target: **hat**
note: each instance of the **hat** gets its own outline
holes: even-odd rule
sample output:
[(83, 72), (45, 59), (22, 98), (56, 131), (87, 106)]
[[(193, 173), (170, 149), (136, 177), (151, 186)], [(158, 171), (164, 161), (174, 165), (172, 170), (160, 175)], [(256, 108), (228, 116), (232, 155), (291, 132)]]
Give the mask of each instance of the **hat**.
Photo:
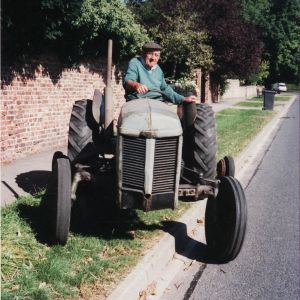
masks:
[(142, 49), (145, 51), (150, 50), (161, 51), (162, 49), (162, 47), (158, 44), (152, 41), (150, 42), (148, 42), (143, 45)]

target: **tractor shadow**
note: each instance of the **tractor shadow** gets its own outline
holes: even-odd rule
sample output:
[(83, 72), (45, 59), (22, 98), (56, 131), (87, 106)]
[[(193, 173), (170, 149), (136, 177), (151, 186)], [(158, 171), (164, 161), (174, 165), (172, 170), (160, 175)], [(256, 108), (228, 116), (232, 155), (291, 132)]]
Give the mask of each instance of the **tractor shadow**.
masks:
[(187, 227), (184, 223), (176, 221), (163, 221), (162, 223), (164, 228), (163, 230), (173, 236), (175, 241), (175, 252), (178, 254), (188, 258), (202, 263), (213, 264), (221, 264), (212, 258), (210, 253), (206, 244), (200, 242), (190, 237), (187, 232)]
[(49, 181), (51, 175), (51, 171), (39, 170), (33, 170), (35, 171), (31, 171), (24, 173), (22, 173), (16, 176), (15, 181), (19, 187), (23, 189), (26, 192), (32, 195), (33, 196), (40, 192), (46, 188)]
[[(71, 219), (70, 232), (76, 235), (96, 237), (106, 240), (122, 239), (123, 240), (134, 240), (136, 230), (151, 231), (159, 230), (168, 233), (174, 237), (175, 243), (175, 252), (190, 259), (205, 263), (213, 264), (217, 263), (210, 256), (206, 245), (191, 238), (187, 233), (187, 229), (185, 224), (177, 221), (161, 221), (160, 223), (148, 224), (141, 220), (136, 210), (120, 210), (114, 204), (115, 196), (113, 192), (115, 188), (115, 184), (110, 177), (103, 176), (96, 190), (90, 187), (89, 184), (82, 184), (78, 190), (78, 196), (76, 201), (72, 208)], [(21, 218), (26, 221), (33, 231), (38, 242), (52, 246), (53, 244), (51, 231), (53, 227), (53, 199), (48, 187), (42, 198), (39, 206), (34, 206), (21, 202), (17, 205), (17, 209)], [(42, 172), (42, 174), (34, 171), (20, 174), (18, 178), (20, 185), (24, 187), (26, 191), (34, 193), (37, 187), (45, 187), (45, 180), (50, 177), (49, 172)]]
[[(77, 235), (96, 237), (106, 240), (120, 239), (127, 240), (134, 240), (134, 230), (142, 230), (146, 231), (163, 230), (163, 226), (158, 224), (147, 224), (141, 220), (135, 210), (121, 210), (116, 207), (114, 203), (115, 196), (113, 192), (115, 188), (115, 184), (110, 179), (103, 176), (101, 183), (96, 190), (88, 186), (84, 183), (78, 188), (77, 199), (72, 207), (71, 216), (70, 232)], [(19, 215), (31, 228), (38, 242), (49, 245), (53, 245), (52, 234), (55, 214), (53, 214), (55, 202), (51, 189), (50, 181), (44, 185), (44, 178), (39, 182), (32, 179), (39, 176), (33, 171), (19, 175), (18, 182), (22, 188), (28, 192), (32, 192), (33, 196), (36, 195), (36, 191), (37, 187), (46, 187), (45, 193), (41, 197), (40, 203), (38, 206), (29, 204), (21, 199), (17, 206), (17, 210)], [(45, 173), (49, 179), (51, 176)]]

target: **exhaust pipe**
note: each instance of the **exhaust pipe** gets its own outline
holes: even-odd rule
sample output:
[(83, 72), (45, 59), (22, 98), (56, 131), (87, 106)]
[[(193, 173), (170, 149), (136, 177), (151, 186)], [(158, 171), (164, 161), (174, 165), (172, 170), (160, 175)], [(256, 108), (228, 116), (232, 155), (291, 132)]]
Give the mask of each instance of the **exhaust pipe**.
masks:
[(107, 67), (107, 80), (106, 86), (104, 90), (105, 104), (105, 118), (104, 122), (105, 132), (107, 136), (113, 136), (113, 129), (114, 111), (113, 94), (111, 85), (112, 73), (112, 46), (113, 44), (111, 39), (109, 39), (108, 42), (108, 46)]

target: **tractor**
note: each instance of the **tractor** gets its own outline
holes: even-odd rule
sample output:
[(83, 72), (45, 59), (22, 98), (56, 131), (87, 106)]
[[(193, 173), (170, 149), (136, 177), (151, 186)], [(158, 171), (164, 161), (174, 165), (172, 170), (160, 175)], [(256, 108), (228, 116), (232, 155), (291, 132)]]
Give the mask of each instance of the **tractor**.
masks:
[(68, 155), (58, 152), (54, 154), (52, 162), (51, 199), (54, 208), (52, 215), (52, 236), (54, 243), (65, 245), (68, 238), (72, 208), (78, 200), (78, 188), (82, 182), (93, 182), (94, 187), (98, 185), (99, 173), (107, 173), (114, 177), (114, 195), (116, 206), (121, 210), (141, 209), (147, 212), (167, 208), (176, 209), (179, 198), (194, 201), (207, 199), (205, 215), (205, 230), (207, 247), (211, 256), (219, 262), (228, 262), (236, 258), (242, 247), (246, 231), (247, 212), (245, 195), (242, 186), (234, 176), (235, 170), (233, 157), (227, 156), (216, 163), (217, 142), (214, 113), (211, 107), (203, 103), (191, 103), (183, 105), (181, 117), (167, 102), (146, 98), (141, 98), (124, 103), (119, 114), (115, 135), (113, 127), (113, 101), (111, 83), (112, 44), (109, 40), (108, 52), (107, 85), (103, 96), (97, 89), (92, 100), (77, 100), (73, 107), (69, 124)]

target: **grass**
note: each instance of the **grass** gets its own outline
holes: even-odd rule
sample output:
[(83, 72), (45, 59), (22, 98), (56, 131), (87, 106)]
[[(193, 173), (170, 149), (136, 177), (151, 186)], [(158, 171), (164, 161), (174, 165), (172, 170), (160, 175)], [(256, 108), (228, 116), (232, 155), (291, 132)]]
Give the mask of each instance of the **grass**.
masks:
[(258, 101), (263, 102), (263, 97), (259, 97), (255, 96), (256, 97), (251, 97), (253, 98), (246, 100), (249, 101), (247, 100), (252, 101)]
[(137, 263), (138, 259), (143, 255), (144, 251), (154, 244), (155, 238), (171, 227), (172, 223), (171, 219), (176, 219), (189, 207), (189, 203), (180, 203), (178, 210), (164, 210), (147, 213), (140, 211), (131, 212), (130, 215), (120, 214), (105, 220), (89, 220), (88, 228), (77, 228), (71, 232), (67, 245), (63, 247), (59, 246), (49, 246), (46, 235), (47, 229), (40, 206), (44, 193), (33, 197), (22, 197), (8, 207), (2, 210), (2, 299), (69, 299), (88, 298), (93, 294), (99, 294), (105, 296), (108, 290)]
[[(2, 231), (1, 235), (2, 245), (2, 267), (1, 271), (2, 283), (2, 299), (86, 299), (96, 295), (100, 299), (106, 296), (115, 284), (121, 280), (163, 233), (170, 230), (175, 220), (189, 208), (189, 204), (180, 202), (177, 210), (164, 210), (145, 213), (139, 210), (116, 214), (108, 213), (98, 204), (106, 199), (97, 199), (98, 201), (91, 209), (91, 217), (80, 226), (72, 224), (69, 240), (66, 246), (50, 246), (47, 236), (48, 230), (48, 223), (45, 217), (43, 207), (40, 203), (46, 199), (45, 192), (33, 196), (20, 198), (11, 205), (2, 210)], [(216, 120), (218, 132), (218, 158), (228, 155), (236, 156), (266, 123), (272, 116), (274, 112), (250, 110), (226, 109), (216, 114)]]
[(275, 113), (272, 111), (248, 110), (246, 109), (241, 110), (229, 108), (221, 111), (216, 114), (217, 131), (218, 147), (218, 155), (219, 159), (226, 155), (230, 155), (234, 157), (238, 155), (263, 127), (272, 117)]
[(281, 93), (281, 94), (275, 96), (275, 102), (278, 101), (289, 101), (291, 97), (291, 94), (286, 94), (286, 95)]
[(290, 91), (300, 91), (300, 85), (292, 84), (287, 84), (287, 90)]
[(241, 101), (243, 102), (239, 102), (235, 104), (235, 106), (248, 107), (259, 107), (261, 108), (263, 104), (262, 102), (254, 101)]
[[(293, 93), (285, 92), (284, 93), (276, 94), (275, 95), (275, 101), (287, 101), (294, 95)], [(263, 102), (263, 97), (256, 97), (256, 96), (246, 101), (256, 101)]]
[[(244, 101), (236, 103), (235, 106), (246, 107), (253, 107), (258, 108), (263, 106), (263, 97), (252, 97), (251, 99)], [(275, 101), (275, 105), (277, 105), (280, 103), (276, 103), (276, 102), (289, 101), (291, 97), (294, 94), (288, 93), (280, 93), (282, 94), (275, 95), (274, 101)]]

